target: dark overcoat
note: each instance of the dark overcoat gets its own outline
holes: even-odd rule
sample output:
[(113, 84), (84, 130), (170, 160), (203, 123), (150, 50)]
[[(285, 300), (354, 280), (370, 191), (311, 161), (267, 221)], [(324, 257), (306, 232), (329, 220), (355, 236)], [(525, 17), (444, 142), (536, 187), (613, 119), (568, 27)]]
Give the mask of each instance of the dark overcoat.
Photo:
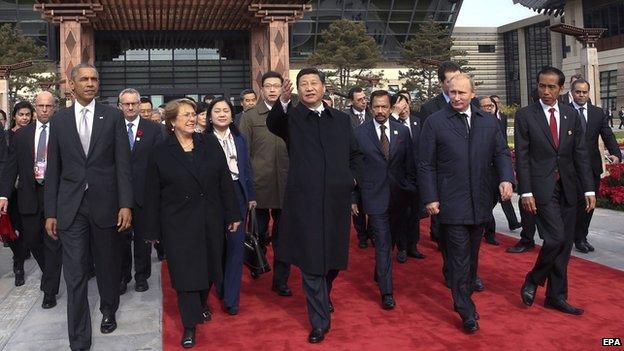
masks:
[(420, 138), (419, 149), (420, 160), (418, 170), (420, 194), (424, 205), (434, 202), (440, 202), (438, 218), (441, 224), (472, 225), (485, 223), (492, 220), (492, 201), (494, 188), (491, 170), (492, 164), (496, 168), (500, 182), (507, 181), (515, 184), (509, 148), (504, 140), (496, 118), (472, 106), (470, 133), (456, 111), (449, 106), (431, 115), (424, 123)]
[(227, 224), (241, 219), (231, 176), (221, 147), (214, 135), (194, 134), (193, 162), (191, 162), (174, 136), (170, 136), (153, 149), (150, 157), (145, 195), (145, 208), (147, 223), (146, 240), (162, 240), (167, 254), (167, 261), (173, 288), (178, 291), (192, 291), (208, 289), (210, 281), (218, 285), (222, 278), (222, 256)]
[(324, 275), (330, 270), (347, 269), (350, 220), (350, 195), (360, 171), (362, 156), (353, 133), (349, 116), (325, 105), (323, 113), (319, 116), (301, 103), (294, 107), (290, 103), (285, 113), (281, 103), (276, 103), (267, 118), (267, 125), (270, 131), (285, 140), (288, 149), (290, 162), (282, 215), (279, 226), (280, 243), (277, 249), (277, 257), (285, 262), (294, 264), (303, 271), (310, 274)]

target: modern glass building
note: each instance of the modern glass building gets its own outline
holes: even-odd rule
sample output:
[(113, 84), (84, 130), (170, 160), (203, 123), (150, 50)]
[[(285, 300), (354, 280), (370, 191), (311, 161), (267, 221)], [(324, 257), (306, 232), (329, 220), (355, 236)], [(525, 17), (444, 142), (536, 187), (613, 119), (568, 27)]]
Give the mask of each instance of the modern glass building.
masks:
[(117, 93), (125, 87), (134, 87), (158, 104), (183, 95), (201, 99), (205, 94), (223, 95), (235, 98), (242, 89), (250, 87), (258, 88), (257, 82), (261, 72), (271, 69), (287, 73), (291, 62), (303, 62), (315, 49), (323, 30), (335, 19), (346, 18), (361, 21), (380, 46), (385, 59), (392, 60), (399, 56), (401, 44), (418, 33), (419, 23), (432, 18), (452, 29), (463, 0), (317, 0), (307, 1), (285, 0), (272, 1), (240, 0), (186, 2), (167, 0), (156, 2), (148, 0), (95, 0), (78, 1), (50, 0), (44, 1), (0, 0), (0, 23), (7, 22), (15, 24), (39, 44), (47, 47), (48, 58), (59, 63), (62, 77), (76, 63), (86, 61), (94, 63), (101, 73), (101, 97), (115, 103)]

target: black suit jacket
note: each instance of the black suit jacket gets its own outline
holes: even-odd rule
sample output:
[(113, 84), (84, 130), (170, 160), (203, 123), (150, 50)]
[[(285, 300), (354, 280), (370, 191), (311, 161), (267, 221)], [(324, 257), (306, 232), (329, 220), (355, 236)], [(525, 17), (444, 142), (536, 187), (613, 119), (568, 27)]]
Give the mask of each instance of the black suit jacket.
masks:
[[(555, 170), (559, 172), (566, 201), (570, 206), (576, 202), (579, 190), (583, 192), (595, 191), (585, 140), (582, 131), (581, 122), (576, 111), (567, 105), (559, 103), (560, 119), (559, 139), (561, 144), (556, 149), (549, 127), (547, 118), (539, 101), (519, 110), (515, 116), (515, 150), (517, 177), (519, 184), (519, 194), (532, 193), (538, 205), (549, 203), (552, 197), (556, 181)], [(580, 178), (582, 189), (577, 189), (577, 183)]]
[(19, 129), (13, 137), (5, 164), (0, 179), (0, 197), (4, 197), (9, 198), (14, 188), (17, 177), (19, 176), (19, 183), (17, 188), (18, 202), (17, 206), (20, 214), (35, 214), (43, 204), (39, 204), (36, 189), (36, 182), (34, 176), (34, 159), (35, 155), (34, 140), (36, 128), (36, 123), (32, 123), (24, 127)]
[[(472, 108), (470, 133), (468, 134), (464, 123), (453, 109), (449, 106), (433, 114), (424, 122), (419, 145), (420, 160), (418, 170), (420, 195), (423, 203), (440, 202), (440, 212), (438, 216), (440, 223), (463, 225), (481, 224), (492, 220), (493, 183), (506, 181), (514, 183), (510, 152), (503, 138), (496, 120), (492, 115), (473, 107)], [(491, 171), (492, 163), (497, 170), (498, 180), (493, 179)]]
[[(594, 177), (599, 177), (602, 172), (602, 156), (598, 144), (599, 137), (601, 136), (606, 147), (610, 154), (615, 156), (622, 160), (622, 154), (615, 137), (608, 123), (608, 119), (603, 110), (591, 104), (587, 104), (587, 122), (585, 134), (585, 139), (589, 157), (590, 164), (593, 172)], [(570, 104), (570, 107), (574, 108), (574, 105)]]
[[(351, 125), (353, 129), (354, 129), (361, 125), (358, 115), (355, 114), (352, 107), (347, 108), (349, 109), (343, 111), (349, 115), (351, 121)], [(364, 123), (365, 123), (372, 120), (373, 116), (371, 112), (370, 112), (368, 108), (366, 108), (365, 111), (365, 118)]]
[(432, 114), (436, 112), (445, 108), (448, 104), (445, 99), (443, 94), (441, 93), (435, 97), (426, 102), (421, 108), (419, 113), (419, 117), (424, 125), (427, 118)]
[(93, 122), (88, 155), (85, 154), (78, 134), (73, 106), (59, 111), (51, 118), (48, 151), (48, 161), (46, 174), (44, 202), (46, 218), (57, 218), (59, 230), (65, 230), (72, 224), (85, 193), (85, 188), (88, 183), (87, 197), (91, 216), (96, 225), (102, 228), (113, 227), (117, 225), (118, 209), (123, 208), (133, 208), (133, 192), (131, 182), (131, 171), (129, 143), (122, 111), (96, 102), (93, 117)]
[(136, 133), (134, 146), (131, 152), (132, 184), (134, 199), (134, 208), (138, 207), (142, 208), (144, 205), (145, 182), (147, 174), (147, 168), (149, 156), (152, 149), (156, 146), (158, 142), (164, 139), (163, 130), (160, 124), (145, 119), (141, 119)]
[(363, 155), (363, 168), (368, 171), (362, 173), (362, 179), (356, 191), (362, 199), (363, 212), (367, 214), (382, 214), (388, 211), (391, 205), (397, 205), (407, 200), (408, 194), (416, 192), (416, 172), (413, 154), (413, 148), (408, 128), (391, 118), (389, 123), (390, 129), (390, 140), (389, 159), (387, 160), (382, 152), (380, 140), (377, 135), (375, 123), (371, 120), (356, 128), (354, 133)]

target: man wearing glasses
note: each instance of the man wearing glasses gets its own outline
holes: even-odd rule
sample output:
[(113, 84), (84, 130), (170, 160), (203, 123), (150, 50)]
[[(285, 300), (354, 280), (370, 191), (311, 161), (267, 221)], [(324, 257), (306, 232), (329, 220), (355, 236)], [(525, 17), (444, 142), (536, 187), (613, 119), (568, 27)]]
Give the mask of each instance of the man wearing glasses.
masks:
[[(264, 244), (268, 244), (268, 228), (269, 220), (273, 218), (273, 226), (271, 232), (274, 251), (279, 244), (278, 239), (279, 235), (277, 230), (280, 218), (289, 164), (288, 153), (284, 141), (269, 131), (266, 125), (266, 119), (273, 105), (278, 101), (282, 91), (283, 79), (281, 75), (274, 71), (268, 71), (262, 77), (261, 99), (255, 106), (244, 113), (239, 126), (241, 132), (247, 137), (248, 147), (253, 174), (253, 181), (257, 204), (256, 210), (260, 240)], [(279, 296), (291, 296), (292, 292), (287, 283), (290, 272), (290, 265), (274, 259), (274, 264), (272, 288)]]

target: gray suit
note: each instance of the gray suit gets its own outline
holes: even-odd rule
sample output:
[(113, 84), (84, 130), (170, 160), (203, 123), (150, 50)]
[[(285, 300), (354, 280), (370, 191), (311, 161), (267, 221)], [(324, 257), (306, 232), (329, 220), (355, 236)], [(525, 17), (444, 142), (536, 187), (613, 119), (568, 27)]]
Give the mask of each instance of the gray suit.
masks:
[(119, 254), (120, 237), (116, 227), (119, 208), (132, 208), (133, 198), (129, 144), (122, 113), (116, 109), (95, 103), (88, 155), (84, 152), (77, 129), (74, 108), (70, 107), (57, 112), (51, 121), (44, 199), (45, 218), (57, 218), (58, 235), (63, 247), (63, 270), (67, 288), (68, 308), (68, 329), (71, 349), (89, 348), (91, 344), (91, 325), (87, 294), (88, 270), (87, 263), (91, 247), (101, 301), (100, 309), (103, 314), (115, 314), (119, 303), (120, 261)]

